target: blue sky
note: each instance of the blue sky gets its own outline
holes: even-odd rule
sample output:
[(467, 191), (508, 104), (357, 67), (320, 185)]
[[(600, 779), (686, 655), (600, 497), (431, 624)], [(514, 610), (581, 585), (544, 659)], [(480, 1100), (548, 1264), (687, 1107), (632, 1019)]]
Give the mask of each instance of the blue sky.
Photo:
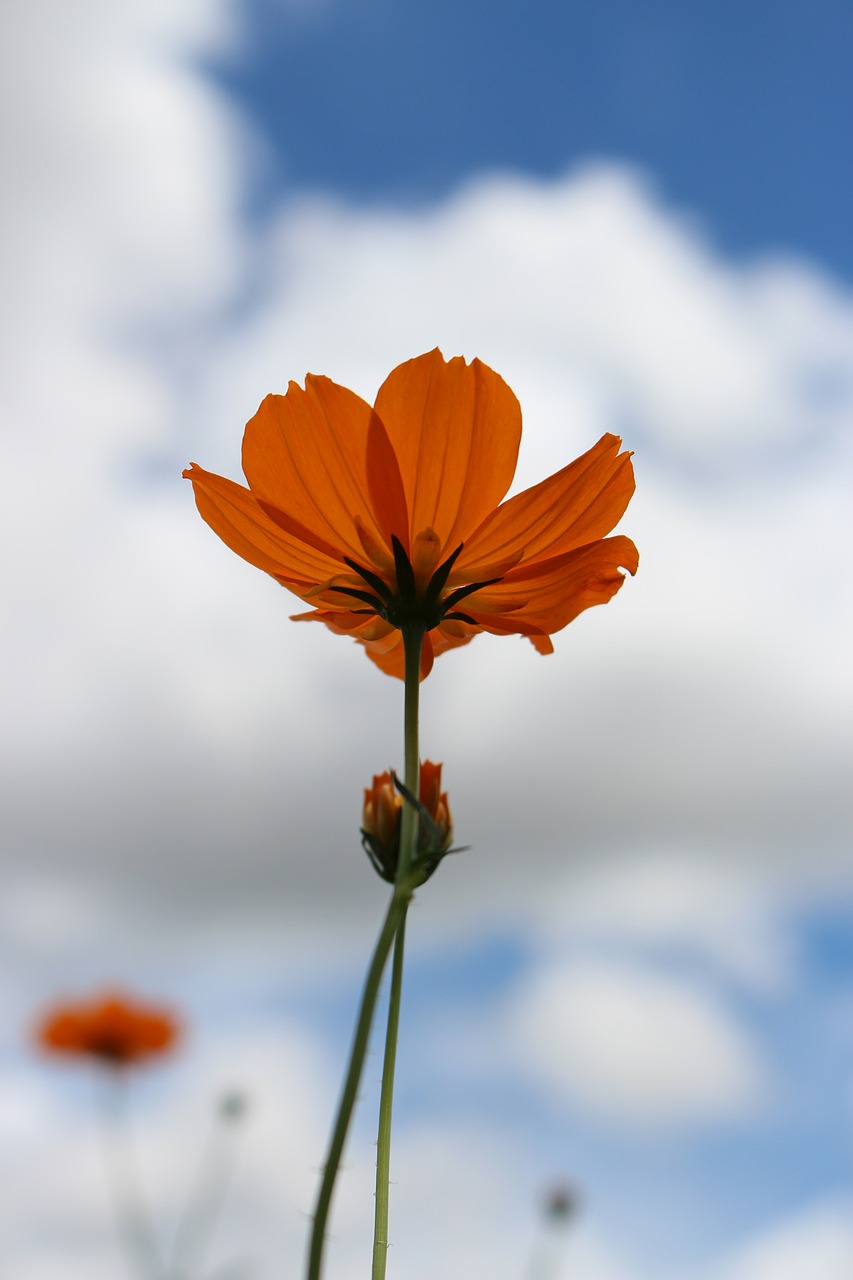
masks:
[(474, 3), (374, 0), (360, 5), (330, 2), (317, 7), (253, 3), (246, 48), (217, 60), (219, 77), (258, 124), (271, 149), (269, 178), (273, 188), (315, 186), (361, 201), (419, 202), (443, 196), (478, 172), (506, 169), (552, 178), (593, 155), (632, 163), (651, 173), (667, 200), (687, 210), (725, 252), (738, 256), (777, 251), (808, 254), (849, 280), (853, 272), (849, 218), (852, 198), (848, 132), (853, 102), (849, 71), (853, 16), (848, 5), (825, 0), (815, 5), (755, 0), (679, 5), (670, 0), (534, 3), (521, 10), (510, 0)]
[[(356, 837), (362, 787), (398, 754), (401, 691), (341, 637), (288, 623), (294, 602), (223, 548), (198, 518), (180, 471), (191, 459), (236, 479), (243, 425), (266, 393), (319, 371), (370, 398), (393, 365), (434, 345), (491, 363), (520, 397), (525, 425), (517, 488), (551, 473), (609, 429), (633, 449), (639, 489), (620, 528), (640, 546), (641, 570), (608, 608), (592, 610), (557, 637), (552, 657), (488, 636), (438, 662), (424, 689), (424, 754), (443, 761), (462, 854), (432, 879), (413, 910), (398, 1087), (390, 1268), (395, 1280), (524, 1276), (544, 1188), (565, 1179), (579, 1188), (583, 1209), (564, 1237), (565, 1275), (580, 1280), (848, 1280), (853, 1264), (850, 1151), (853, 1020), (849, 626), (853, 393), (849, 5), (506, 5), (295, 0), (280, 6), (209, 0), (78, 7), (37, 0), (2, 17), (3, 337), (9, 371), (0, 388), (5, 529), (2, 750), (5, 766), (0, 914), (0, 1171), (10, 1208), (0, 1232), (0, 1266), (22, 1280), (114, 1280), (118, 1266), (82, 1074), (38, 1060), (26, 1035), (35, 1012), (53, 999), (117, 982), (182, 1010), (188, 1029), (184, 1053), (138, 1080), (135, 1117), (153, 1204), (167, 1235), (218, 1094), (236, 1084), (252, 1097), (239, 1174), (216, 1239), (216, 1258), (251, 1257), (258, 1280), (296, 1271), (365, 959), (385, 902)], [(369, 1244), (379, 1048), (373, 1050), (336, 1210), (329, 1280), (363, 1277)]]

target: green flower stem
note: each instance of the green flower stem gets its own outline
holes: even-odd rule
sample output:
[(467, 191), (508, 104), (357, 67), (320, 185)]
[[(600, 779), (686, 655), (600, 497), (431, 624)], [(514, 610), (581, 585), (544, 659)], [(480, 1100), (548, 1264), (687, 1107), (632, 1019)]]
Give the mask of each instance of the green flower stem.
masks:
[(141, 1280), (159, 1280), (164, 1274), (156, 1235), (149, 1215), (135, 1162), (127, 1116), (126, 1080), (122, 1069), (117, 1067), (98, 1070), (97, 1095), (101, 1149), (112, 1199), (116, 1226), (130, 1271)]
[[(411, 628), (403, 631), (405, 657), (404, 732), (405, 762), (404, 779), (405, 785), (412, 795), (419, 797), (419, 712), (420, 666), (424, 632), (419, 628)], [(398, 886), (405, 880), (416, 850), (419, 819), (416, 811), (409, 803), (404, 803), (402, 815), (399, 859), (396, 880)]]
[(405, 908), (397, 929), (394, 950), (380, 1100), (375, 1199), (375, 1214), (372, 1280), (384, 1280), (387, 1260), (390, 1174), (390, 1149), (393, 1097), (402, 985), (406, 916)]
[[(372, 1280), (385, 1280), (388, 1242), (391, 1129), (395, 1072), (402, 988), (406, 914), (412, 891), (406, 889), (409, 870), (416, 854), (419, 823), (418, 814), (411, 804), (403, 802), (399, 859), (394, 896), (406, 894), (396, 934), (391, 982), (379, 1112)], [(413, 628), (403, 630), (405, 653), (405, 699), (404, 722), (405, 757), (405, 785), (412, 795), (419, 796), (419, 704), (420, 670), (423, 630)]]
[(335, 1182), (351, 1117), (353, 1112), (368, 1045), (371, 1025), (385, 964), (410, 897), (395, 889), (368, 970), (358, 1015), (348, 1068), (333, 1130), (314, 1215), (309, 1248), (307, 1280), (319, 1280), (325, 1239), (325, 1231)]
[(167, 1270), (170, 1280), (191, 1280), (192, 1275), (202, 1275), (202, 1261), (225, 1200), (233, 1174), (243, 1113), (243, 1103), (239, 1095), (226, 1095), (219, 1103), (211, 1131), (204, 1149), (196, 1177), (177, 1227), (171, 1253), (171, 1263)]

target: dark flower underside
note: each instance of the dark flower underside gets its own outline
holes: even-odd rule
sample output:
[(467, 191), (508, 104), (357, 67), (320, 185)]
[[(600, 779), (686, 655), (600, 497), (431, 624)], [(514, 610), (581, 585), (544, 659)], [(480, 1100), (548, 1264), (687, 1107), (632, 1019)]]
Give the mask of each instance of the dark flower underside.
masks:
[(477, 626), (475, 618), (455, 608), (464, 598), (481, 589), (499, 582), (502, 578), (498, 577), (458, 588), (442, 598), (441, 594), (451, 571), (463, 547), (461, 543), (433, 574), (424, 593), (419, 596), (413, 567), (398, 537), (391, 535), (395, 566), (396, 591), (378, 575), (348, 557), (344, 557), (345, 562), (373, 591), (342, 587), (331, 587), (332, 591), (354, 598), (369, 607), (351, 610), (355, 614), (376, 615), (400, 630), (416, 627), (428, 632), (439, 626), (443, 621), (453, 619)]

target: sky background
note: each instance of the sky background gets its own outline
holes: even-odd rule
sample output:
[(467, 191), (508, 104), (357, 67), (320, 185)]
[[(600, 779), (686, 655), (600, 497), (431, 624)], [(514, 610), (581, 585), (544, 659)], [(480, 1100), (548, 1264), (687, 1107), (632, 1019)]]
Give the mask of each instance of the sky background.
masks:
[[(242, 1276), (296, 1275), (363, 972), (386, 899), (357, 842), (362, 787), (401, 756), (401, 690), (343, 638), (288, 622), (298, 603), (227, 551), (199, 520), (180, 470), (191, 460), (237, 479), (242, 428), (266, 393), (317, 371), (371, 399), (392, 366), (433, 346), (493, 365), (521, 399), (525, 426), (516, 489), (550, 474), (610, 429), (633, 451), (639, 489), (620, 527), (640, 547), (641, 569), (609, 606), (582, 615), (542, 659), (528, 644), (486, 637), (440, 660), (424, 688), (423, 753), (443, 762), (459, 842), (473, 846), (430, 881), (412, 910), (398, 1083), (389, 1275), (532, 1280), (537, 1252), (570, 1280), (845, 1280), (853, 1269), (853, 869), (850, 858), (850, 499), (853, 354), (850, 6), (839, 4), (536, 4), (302, 0), (280, 3), (36, 1), (0, 14), (2, 225), (3, 698), (0, 935), (0, 1276), (24, 1280), (112, 1280), (119, 1273), (85, 1070), (41, 1060), (31, 1046), (32, 1021), (50, 1001), (117, 983), (180, 1010), (187, 1025), (182, 1053), (134, 1080), (133, 1117), (153, 1207), (168, 1239), (221, 1092), (237, 1087), (250, 1099), (238, 1169), (210, 1254)], [(368, 1265), (379, 1057), (374, 1045), (335, 1209), (328, 1276), (362, 1278)], [(541, 1226), (542, 1195), (561, 1182), (578, 1188), (582, 1211), (562, 1236)]]

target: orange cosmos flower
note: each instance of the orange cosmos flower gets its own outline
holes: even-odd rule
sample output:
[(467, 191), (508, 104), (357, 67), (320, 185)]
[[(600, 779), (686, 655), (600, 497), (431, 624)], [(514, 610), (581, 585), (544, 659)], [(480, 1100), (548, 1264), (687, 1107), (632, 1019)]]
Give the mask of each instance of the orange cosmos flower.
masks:
[(268, 395), (245, 429), (242, 458), (248, 489), (194, 465), (183, 474), (192, 481), (200, 515), (230, 548), (313, 606), (311, 612), (296, 615), (296, 620), (316, 620), (361, 642), (374, 662), (389, 675), (404, 676), (403, 628), (423, 629), (421, 678), (429, 674), (435, 655), (468, 642), (480, 631), (527, 636), (541, 654), (553, 652), (550, 637), (591, 606), (608, 601), (623, 584), (622, 568), (635, 573), (639, 554), (626, 536), (606, 537), (620, 519), (635, 488), (629, 453), (619, 453), (620, 439), (607, 433), (584, 455), (544, 481), (504, 502), (515, 468), (521, 433), (520, 405), (502, 378), (478, 360), (445, 359), (437, 349), (396, 367), (380, 388), (374, 407), (325, 377), (308, 375), (304, 390), (292, 381), (285, 396)]
[(37, 1038), (42, 1048), (52, 1053), (89, 1057), (113, 1067), (122, 1067), (168, 1051), (177, 1040), (179, 1029), (176, 1020), (166, 1011), (131, 1001), (119, 993), (111, 992), (89, 1001), (59, 1004), (45, 1016), (37, 1030)]
[[(374, 776), (372, 786), (365, 789), (361, 835), (364, 847), (374, 867), (382, 878), (392, 883), (395, 879), (399, 860), (401, 819), (404, 801), (389, 772)], [(419, 828), (418, 855), (424, 859), (425, 880), (433, 872), (452, 842), (452, 822), (446, 793), (441, 791), (441, 765), (427, 760), (420, 763), (419, 784), (419, 802), (434, 825), (431, 833), (422, 820)]]

